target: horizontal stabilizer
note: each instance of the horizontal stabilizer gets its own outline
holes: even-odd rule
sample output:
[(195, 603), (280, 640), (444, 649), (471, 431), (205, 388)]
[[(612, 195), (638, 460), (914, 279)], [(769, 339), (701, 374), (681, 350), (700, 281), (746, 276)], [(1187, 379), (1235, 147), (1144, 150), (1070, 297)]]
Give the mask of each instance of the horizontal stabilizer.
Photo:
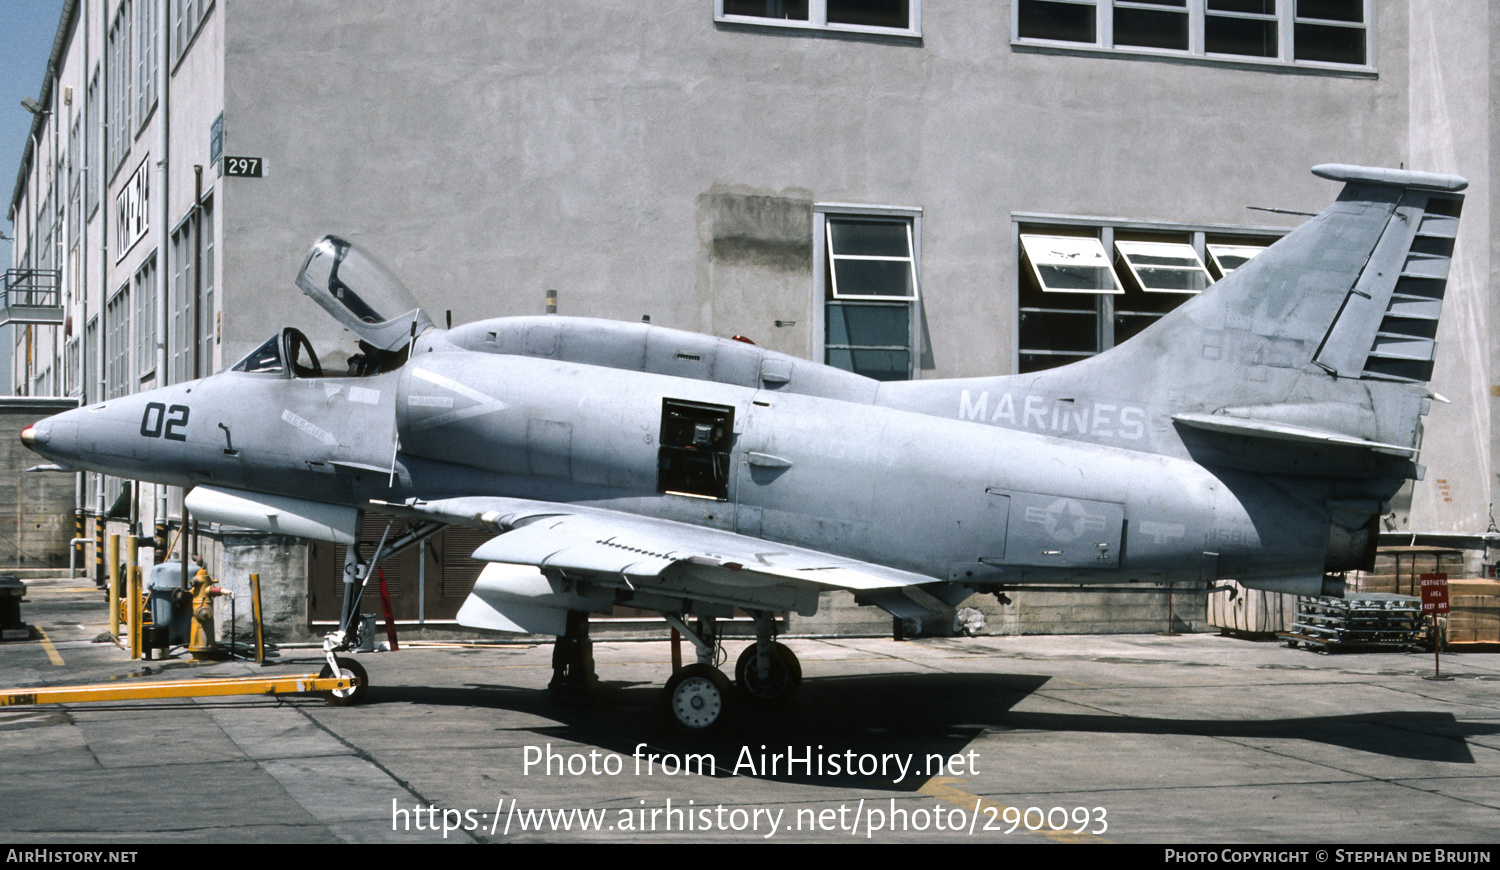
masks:
[(1417, 449), (1396, 444), (1385, 444), (1340, 433), (1301, 426), (1213, 414), (1185, 412), (1173, 415), (1173, 420), (1184, 425), (1213, 432), (1295, 442), (1363, 448), (1395, 456), (1410, 457), (1416, 455)]

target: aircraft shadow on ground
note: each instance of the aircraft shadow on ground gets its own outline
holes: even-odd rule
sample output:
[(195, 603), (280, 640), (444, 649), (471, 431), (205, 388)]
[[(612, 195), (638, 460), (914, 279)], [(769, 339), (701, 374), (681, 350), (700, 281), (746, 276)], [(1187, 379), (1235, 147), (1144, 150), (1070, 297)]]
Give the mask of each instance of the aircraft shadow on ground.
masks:
[[(405, 703), (497, 708), (544, 717), (560, 724), (528, 729), (545, 739), (586, 746), (624, 755), (627, 766), (653, 752), (662, 758), (712, 755), (715, 776), (745, 775), (786, 783), (912, 791), (938, 772), (925, 769), (930, 759), (966, 753), (971, 742), (984, 732), (1025, 731), (1100, 735), (1193, 736), (1228, 740), (1253, 746), (1268, 740), (1303, 740), (1395, 758), (1448, 763), (1475, 763), (1465, 738), (1500, 734), (1498, 723), (1461, 721), (1449, 713), (1390, 711), (1355, 715), (1258, 719), (1154, 718), (1092, 714), (1017, 712), (1012, 709), (1049, 680), (1046, 676), (991, 674), (901, 674), (815, 677), (804, 680), (802, 697), (788, 707), (764, 707), (736, 698), (729, 722), (709, 737), (678, 734), (667, 717), (659, 684), (601, 683), (588, 702), (555, 703), (545, 690), (478, 683), (464, 688), (372, 685), (366, 703)], [(882, 757), (910, 758), (911, 774), (896, 783), (893, 766), (870, 774), (871, 761), (865, 760), (865, 772), (842, 769), (865, 756)], [(825, 768), (807, 773), (804, 763), (767, 770), (766, 762), (772, 754), (810, 756), (824, 759)], [(840, 771), (830, 773), (829, 762), (836, 755)]]

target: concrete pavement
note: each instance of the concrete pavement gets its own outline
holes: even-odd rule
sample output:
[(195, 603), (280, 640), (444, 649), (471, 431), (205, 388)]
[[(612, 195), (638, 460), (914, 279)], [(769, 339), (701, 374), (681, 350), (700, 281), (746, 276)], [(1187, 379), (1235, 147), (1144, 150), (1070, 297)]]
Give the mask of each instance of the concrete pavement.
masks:
[[(1211, 634), (960, 638), (899, 642), (880, 639), (788, 639), (806, 674), (802, 696), (791, 710), (741, 709), (729, 727), (711, 739), (677, 736), (662, 715), (661, 686), (669, 672), (667, 643), (595, 640), (599, 690), (590, 704), (557, 706), (549, 698), (550, 645), (425, 646), (361, 656), (372, 683), (363, 706), (333, 708), (317, 698), (233, 698), (0, 708), (0, 837), (17, 843), (212, 842), (728, 841), (1268, 843), (1493, 843), (1500, 828), (1500, 653), (1444, 656), (1445, 682), (1429, 681), (1431, 654), (1391, 653), (1329, 656)], [(75, 581), (34, 581), (23, 612), (49, 639), (0, 645), (0, 674), (6, 686), (257, 673), (245, 663), (130, 662), (114, 644), (92, 642), (106, 617), (101, 595)], [(316, 650), (284, 650), (276, 671), (317, 671)]]

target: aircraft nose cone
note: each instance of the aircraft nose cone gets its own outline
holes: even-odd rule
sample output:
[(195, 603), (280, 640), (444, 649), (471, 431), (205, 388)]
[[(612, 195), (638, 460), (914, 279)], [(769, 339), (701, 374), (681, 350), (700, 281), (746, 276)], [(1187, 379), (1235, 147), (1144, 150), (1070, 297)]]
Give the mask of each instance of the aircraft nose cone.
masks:
[(20, 434), (20, 440), (25, 447), (35, 452), (42, 453), (53, 443), (54, 428), (49, 419), (25, 427)]

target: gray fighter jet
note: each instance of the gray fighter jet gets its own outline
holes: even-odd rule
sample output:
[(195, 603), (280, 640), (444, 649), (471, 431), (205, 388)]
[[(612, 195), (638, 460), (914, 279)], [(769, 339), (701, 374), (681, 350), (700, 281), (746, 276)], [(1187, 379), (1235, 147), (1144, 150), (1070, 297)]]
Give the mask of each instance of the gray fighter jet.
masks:
[[(771, 702), (789, 696), (802, 678), (797, 658), (774, 638), (776, 612), (814, 613), (821, 590), (842, 589), (902, 617), (956, 604), (969, 595), (1035, 584), (1207, 583), (1229, 577), (1248, 587), (1308, 595), (1340, 594), (1339, 572), (1372, 564), (1378, 520), (1402, 483), (1423, 473), (1416, 461), (1444, 290), (1466, 181), (1455, 176), (1324, 164), (1314, 174), (1345, 183), (1335, 204), (1121, 346), (1079, 363), (1027, 375), (885, 383), (743, 343), (641, 324), (548, 316), (496, 319), (440, 330), (396, 278), (351, 243), (328, 236), (312, 247), (296, 283), (362, 342), (348, 375), (324, 373), (308, 340), (290, 327), (222, 374), (87, 406), (43, 420), (22, 433), (24, 444), (61, 466), (192, 488), (185, 505), (198, 519), (354, 545), (364, 510), (399, 515), (409, 524), (376, 550), (374, 564), (450, 523), (494, 533), (473, 555), (489, 564), (459, 616), (466, 625), (559, 635), (559, 667), (576, 679), (588, 678), (587, 617), (622, 604), (658, 612), (695, 645), (699, 659), (667, 681), (668, 709), (685, 728), (707, 729), (723, 719), (731, 684), (715, 666), (716, 622), (737, 607), (754, 617), (758, 636), (734, 668), (742, 696)], [(351, 646), (368, 563), (349, 545), (342, 624), (325, 642), (331, 668), (351, 668), (333, 654)], [(1058, 279), (1088, 281), (1087, 265), (1060, 265)]]

